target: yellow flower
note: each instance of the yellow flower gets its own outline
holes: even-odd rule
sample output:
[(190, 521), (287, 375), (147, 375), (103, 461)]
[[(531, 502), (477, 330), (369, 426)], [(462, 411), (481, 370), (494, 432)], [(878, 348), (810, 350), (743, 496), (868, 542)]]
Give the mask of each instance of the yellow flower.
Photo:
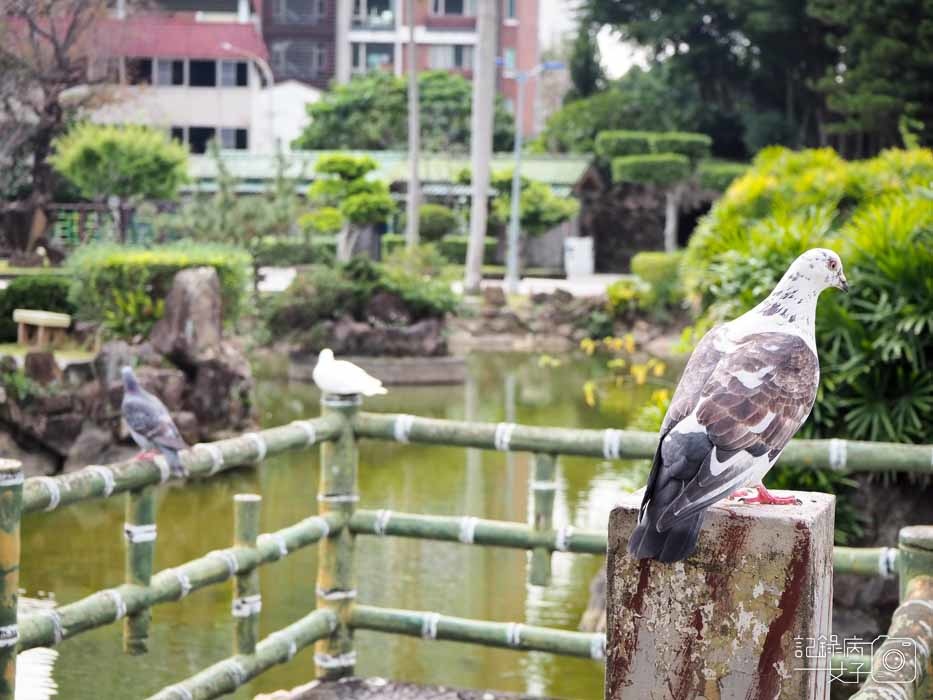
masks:
[(635, 351), (635, 341), (633, 336), (630, 332), (624, 336), (625, 348), (627, 352), (632, 353)]
[(648, 370), (648, 366), (641, 364), (633, 364), (630, 369), (632, 375), (638, 385), (642, 385), (646, 382)]
[(587, 381), (583, 387), (585, 403), (590, 407), (595, 407), (597, 398), (595, 381)]

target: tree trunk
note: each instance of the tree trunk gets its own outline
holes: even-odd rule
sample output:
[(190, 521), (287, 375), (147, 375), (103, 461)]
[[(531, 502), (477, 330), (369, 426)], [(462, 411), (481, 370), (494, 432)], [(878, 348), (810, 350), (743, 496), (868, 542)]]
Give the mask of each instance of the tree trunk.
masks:
[(665, 217), (664, 240), (665, 251), (669, 253), (676, 251), (678, 244), (678, 231), (679, 205), (683, 190), (683, 185), (678, 185), (668, 190), (665, 194)]
[(413, 250), (419, 243), (420, 188), (419, 171), (420, 145), (420, 127), (418, 73), (416, 59), (414, 0), (407, 0), (405, 8), (409, 28), (408, 49), (408, 108), (409, 112), (408, 127), (409, 175), (407, 191), (406, 220), (406, 247)]
[(338, 237), (337, 258), (337, 262), (349, 262), (353, 255), (353, 251), (361, 232), (360, 227), (350, 224), (345, 224)]

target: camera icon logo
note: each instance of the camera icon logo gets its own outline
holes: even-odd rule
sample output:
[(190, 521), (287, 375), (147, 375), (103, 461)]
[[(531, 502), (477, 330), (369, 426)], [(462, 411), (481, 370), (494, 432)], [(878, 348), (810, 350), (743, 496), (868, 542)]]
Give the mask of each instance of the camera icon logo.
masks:
[(913, 683), (918, 678), (918, 659), (916, 642), (908, 638), (901, 638), (880, 636), (873, 640), (872, 645), (873, 657), (878, 660), (873, 665), (871, 676), (876, 683)]

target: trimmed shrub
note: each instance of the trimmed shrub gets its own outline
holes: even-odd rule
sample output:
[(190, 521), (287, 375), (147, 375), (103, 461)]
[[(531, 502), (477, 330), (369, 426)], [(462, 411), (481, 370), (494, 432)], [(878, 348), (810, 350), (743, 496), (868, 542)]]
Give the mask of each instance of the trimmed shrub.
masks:
[[(457, 232), (459, 223), (456, 213), (450, 208), (442, 205), (431, 203), (422, 204), (419, 210), (419, 234), (422, 241), (429, 242), (436, 242), (446, 235)], [(403, 216), (401, 220), (401, 230), (406, 230), (407, 217)]]
[(649, 285), (637, 275), (631, 275), (619, 279), (608, 286), (606, 291), (610, 310), (616, 318), (623, 316), (640, 308), (643, 300), (651, 291)]
[(72, 314), (76, 310), (68, 298), (70, 281), (66, 276), (36, 274), (20, 276), (11, 281), (5, 290), (0, 290), (0, 342), (15, 342), (17, 338), (17, 329), (12, 317), (14, 309), (25, 308)]
[(614, 183), (625, 182), (632, 182), (642, 184), (648, 184), (665, 187), (686, 179), (690, 174), (690, 163), (688, 158), (684, 155), (663, 153), (659, 154), (617, 157), (612, 160), (612, 179)]
[(741, 163), (714, 161), (704, 161), (699, 164), (697, 174), (700, 185), (704, 188), (720, 192), (725, 192), (733, 180), (745, 174), (749, 169), (750, 165)]
[(266, 237), (257, 243), (253, 255), (254, 265), (258, 267), (267, 266), (288, 266), (303, 265), (315, 263), (324, 264), (331, 264), (335, 258), (336, 241), (333, 237), (317, 236), (308, 241), (295, 237)]
[(135, 332), (146, 333), (161, 315), (153, 300), (163, 300), (170, 290), (175, 274), (182, 269), (201, 266), (215, 267), (220, 281), (224, 316), (230, 322), (238, 319), (249, 284), (252, 261), (248, 253), (239, 248), (217, 244), (196, 244), (180, 242), (151, 249), (110, 244), (94, 244), (79, 249), (68, 258), (67, 266), (72, 282), (69, 298), (81, 318), (100, 321), (112, 332), (118, 334), (132, 325)]
[(712, 143), (712, 139), (705, 134), (686, 132), (661, 132), (654, 135), (652, 149), (656, 153), (674, 153), (686, 156), (692, 161), (698, 161), (709, 156)]
[[(465, 235), (447, 235), (442, 238), (439, 243), (440, 250), (444, 257), (452, 263), (457, 264), (465, 264), (469, 240), (469, 236)], [(497, 247), (497, 240), (493, 237), (486, 237), (484, 240), (484, 249), (483, 262), (486, 264), (494, 264)]]
[(651, 132), (618, 130), (600, 132), (596, 137), (594, 144), (594, 149), (597, 156), (607, 162), (617, 157), (652, 153), (655, 134)]
[(355, 180), (378, 168), (378, 164), (371, 156), (358, 156), (340, 153), (332, 153), (320, 156), (315, 165), (315, 171), (319, 173), (335, 175), (344, 180), (348, 181)]
[(395, 251), (399, 249), (404, 249), (406, 242), (406, 237), (402, 234), (383, 234), (380, 239), (382, 258), (384, 259), (390, 256)]
[(631, 261), (631, 271), (650, 286), (650, 291), (642, 297), (640, 304), (641, 308), (662, 314), (680, 305), (684, 298), (679, 272), (683, 256), (682, 252), (667, 253), (663, 252), (642, 252), (635, 255)]

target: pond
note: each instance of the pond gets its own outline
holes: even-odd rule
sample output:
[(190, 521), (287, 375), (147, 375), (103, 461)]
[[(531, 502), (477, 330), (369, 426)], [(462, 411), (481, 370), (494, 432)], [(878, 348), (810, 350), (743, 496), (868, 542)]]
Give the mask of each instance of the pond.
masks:
[[(554, 553), (552, 582), (547, 588), (528, 585), (526, 552), (392, 538), (362, 537), (357, 544), (358, 599), (369, 604), (428, 611), (495, 621), (518, 621), (575, 630), (587, 602), (588, 585), (601, 564), (600, 557)], [(610, 410), (587, 406), (582, 384), (603, 370), (604, 362), (581, 355), (561, 357), (559, 367), (544, 367), (538, 356), (475, 354), (469, 357), (469, 380), (465, 386), (391, 387), (388, 395), (365, 401), (365, 410), (412, 413), (431, 417), (592, 428), (624, 427), (652, 391), (651, 385), (626, 385)], [(154, 608), (149, 655), (137, 658), (123, 655), (120, 626), (110, 625), (61, 644), (55, 674), (63, 699), (142, 698), (231, 654), (233, 629), (229, 583), (200, 591), (179, 602)], [(530, 455), (365, 441), (360, 446), (361, 507), (509, 520), (528, 520), (531, 504), (529, 493)], [(262, 532), (277, 529), (315, 513), (320, 453), (317, 448), (270, 458), (258, 469), (244, 469), (207, 481), (163, 487), (158, 491), (156, 570), (171, 567), (232, 543), (232, 495), (252, 491), (263, 495)], [(358, 673), (411, 681), (523, 692), (569, 698), (602, 698), (603, 667), (599, 662), (362, 632), (357, 632)], [(50, 590), (62, 604), (123, 582), (123, 498), (114, 498), (24, 518), (21, 585), (31, 597)], [(644, 478), (644, 464), (563, 457), (559, 465), (554, 524), (602, 530), (615, 499)], [(315, 602), (316, 549), (312, 547), (262, 569), (262, 636), (286, 625), (313, 609)], [(259, 407), (264, 428), (319, 414), (319, 395), (314, 386), (261, 377), (269, 368), (257, 367)], [(232, 696), (240, 698), (308, 682), (314, 675), (313, 651), (307, 648), (287, 665), (274, 668)]]

